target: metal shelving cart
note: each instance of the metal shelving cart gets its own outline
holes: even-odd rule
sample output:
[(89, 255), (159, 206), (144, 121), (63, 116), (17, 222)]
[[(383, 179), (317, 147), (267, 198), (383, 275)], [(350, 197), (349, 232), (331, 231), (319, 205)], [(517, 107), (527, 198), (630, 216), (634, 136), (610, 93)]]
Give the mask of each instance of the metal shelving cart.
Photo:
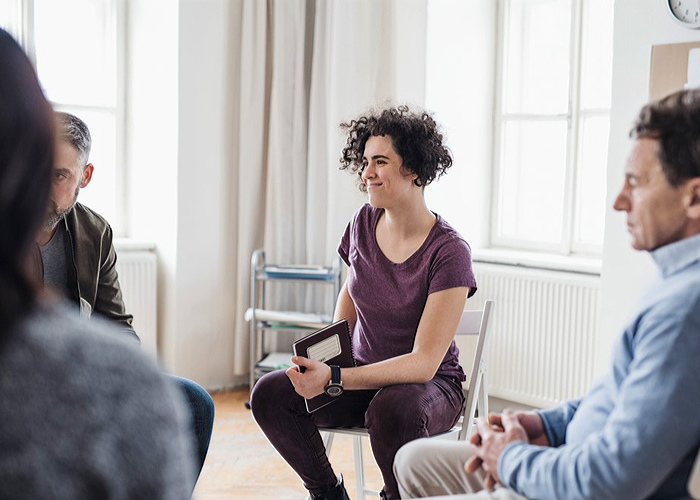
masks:
[(258, 249), (253, 252), (251, 260), (250, 309), (246, 317), (250, 324), (250, 367), (249, 386), (251, 390), (256, 382), (262, 375), (279, 367), (278, 361), (291, 358), (291, 353), (264, 353), (264, 338), (266, 330), (300, 331), (305, 330), (312, 331), (332, 321), (332, 309), (326, 317), (317, 315), (286, 311), (269, 311), (265, 309), (266, 281), (299, 282), (329, 286), (333, 293), (332, 300), (333, 305), (341, 289), (341, 259), (337, 257), (331, 266), (281, 265), (266, 264), (264, 249)]

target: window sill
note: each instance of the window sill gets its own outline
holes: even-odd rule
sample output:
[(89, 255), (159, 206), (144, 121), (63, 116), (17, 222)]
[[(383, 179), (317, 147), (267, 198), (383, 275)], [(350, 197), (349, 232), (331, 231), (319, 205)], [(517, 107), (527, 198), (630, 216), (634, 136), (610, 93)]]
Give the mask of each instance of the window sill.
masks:
[(571, 272), (599, 276), (601, 272), (602, 260), (597, 257), (569, 256), (540, 252), (492, 248), (472, 249), (473, 262), (499, 264), (530, 268)]
[(128, 238), (114, 238), (113, 242), (116, 251), (119, 252), (155, 251), (155, 243), (147, 241)]

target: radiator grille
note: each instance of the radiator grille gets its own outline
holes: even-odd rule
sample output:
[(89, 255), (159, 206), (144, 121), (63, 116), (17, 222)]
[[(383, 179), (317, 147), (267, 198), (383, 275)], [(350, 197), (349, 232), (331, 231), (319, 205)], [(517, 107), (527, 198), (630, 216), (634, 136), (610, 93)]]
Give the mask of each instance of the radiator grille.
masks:
[(531, 269), (503, 265), (475, 263), (474, 268), (479, 288), (478, 293), (469, 301), (468, 308), (478, 308), (488, 299), (494, 299), (494, 305), (486, 349), (487, 353), (489, 394), (493, 396), (538, 407), (548, 407), (567, 399), (585, 394), (594, 376), (595, 333), (598, 311), (599, 277), (574, 273)]
[(133, 326), (142, 341), (142, 350), (155, 358), (157, 354), (157, 292), (156, 269), (156, 257), (154, 252), (146, 251), (138, 251), (120, 250), (117, 259), (117, 270), (127, 312), (134, 316)]

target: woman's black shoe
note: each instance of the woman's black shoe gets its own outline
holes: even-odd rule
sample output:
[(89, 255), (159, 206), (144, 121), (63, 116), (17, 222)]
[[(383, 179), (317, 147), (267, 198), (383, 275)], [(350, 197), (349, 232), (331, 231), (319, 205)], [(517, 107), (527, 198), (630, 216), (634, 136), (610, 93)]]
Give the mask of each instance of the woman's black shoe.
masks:
[(338, 483), (334, 486), (321, 493), (317, 494), (311, 494), (311, 498), (314, 500), (350, 500), (350, 499), (344, 486), (342, 474), (340, 474), (338, 479)]

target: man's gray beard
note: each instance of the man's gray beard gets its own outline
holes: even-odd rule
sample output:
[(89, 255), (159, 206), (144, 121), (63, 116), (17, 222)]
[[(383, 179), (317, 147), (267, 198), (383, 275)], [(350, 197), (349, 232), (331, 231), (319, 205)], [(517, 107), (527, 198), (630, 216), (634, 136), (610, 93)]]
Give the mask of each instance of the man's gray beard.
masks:
[(80, 190), (80, 183), (76, 189), (73, 202), (68, 208), (58, 213), (56, 203), (50, 200), (52, 206), (51, 211), (48, 215), (44, 225), (44, 231), (52, 231), (65, 216), (65, 215), (72, 210), (77, 202), (77, 198)]

